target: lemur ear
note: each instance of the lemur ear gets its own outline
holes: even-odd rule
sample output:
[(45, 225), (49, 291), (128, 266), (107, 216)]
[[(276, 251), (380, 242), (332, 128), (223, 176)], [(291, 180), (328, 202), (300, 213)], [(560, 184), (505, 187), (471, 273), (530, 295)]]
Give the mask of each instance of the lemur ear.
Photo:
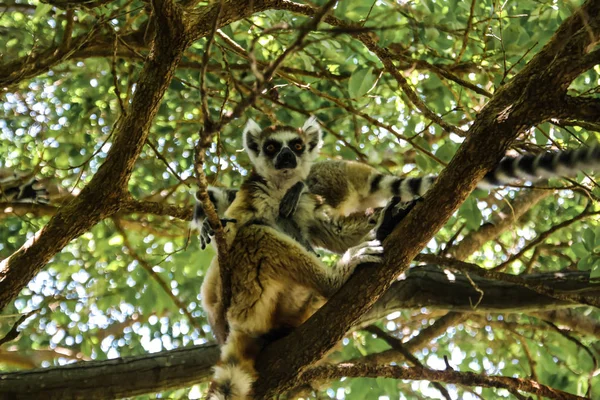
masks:
[(321, 148), (322, 142), (322, 131), (316, 116), (311, 116), (304, 124), (302, 127), (302, 131), (307, 135), (308, 139), (309, 146), (309, 150), (312, 151), (316, 148), (317, 149)]
[(250, 117), (247, 122), (243, 132), (243, 141), (245, 150), (251, 155), (258, 156), (259, 150), (258, 137), (262, 130), (260, 126), (252, 119)]

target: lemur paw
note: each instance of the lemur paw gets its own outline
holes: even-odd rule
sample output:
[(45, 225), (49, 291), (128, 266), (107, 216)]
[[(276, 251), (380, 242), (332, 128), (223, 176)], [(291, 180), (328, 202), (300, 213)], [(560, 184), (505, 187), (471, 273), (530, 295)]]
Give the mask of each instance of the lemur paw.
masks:
[(283, 218), (288, 218), (292, 216), (295, 212), (297, 208), (300, 198), (305, 189), (305, 185), (303, 181), (298, 182), (287, 191), (283, 197), (280, 203), (279, 216)]
[(356, 267), (362, 264), (371, 263), (381, 263), (383, 255), (384, 249), (380, 241), (378, 240), (372, 240), (360, 244), (347, 250), (346, 252), (342, 257), (342, 261), (346, 270), (349, 273), (353, 272)]
[[(214, 230), (211, 226), (209, 222), (208, 218), (205, 218), (199, 228), (199, 233), (201, 249), (204, 250), (211, 241), (212, 236), (214, 236)], [(227, 223), (235, 223), (238, 221), (234, 219), (222, 218), (220, 221), (222, 226), (225, 227)]]
[(384, 241), (394, 229), (401, 220), (403, 220), (419, 201), (423, 200), (420, 198), (407, 202), (402, 203), (400, 197), (397, 196), (392, 198), (382, 211), (379, 219), (379, 223), (376, 229), (376, 238), (381, 241)]

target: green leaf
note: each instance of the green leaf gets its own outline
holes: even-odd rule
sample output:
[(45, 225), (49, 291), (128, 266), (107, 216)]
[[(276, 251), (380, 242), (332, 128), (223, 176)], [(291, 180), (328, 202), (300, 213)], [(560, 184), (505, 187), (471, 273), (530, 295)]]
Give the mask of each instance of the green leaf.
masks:
[(593, 265), (592, 255), (588, 255), (584, 257), (579, 260), (578, 265), (578, 269), (582, 271), (587, 271), (591, 269)]
[(373, 73), (373, 67), (368, 68), (357, 68), (352, 74), (349, 80), (349, 93), (351, 98), (360, 98), (365, 94), (372, 88), (375, 81), (376, 77)]
[(111, 246), (115, 246), (120, 245), (123, 243), (123, 237), (120, 235), (115, 235), (108, 240), (108, 244)]
[(590, 228), (591, 229), (586, 229), (583, 233), (583, 243), (585, 247), (589, 252), (593, 252), (595, 247), (595, 241), (596, 243), (595, 236), (596, 236), (593, 230)]
[(578, 258), (582, 258), (588, 256), (589, 252), (584, 245), (585, 244), (580, 243), (576, 243), (571, 246), (572, 250)]
[(593, 280), (600, 280), (600, 258), (595, 257), (594, 265), (591, 271), (590, 275), (590, 279)]
[(40, 19), (42, 17), (46, 16), (50, 10), (51, 10), (53, 5), (40, 2), (36, 5), (36, 9), (33, 16), (33, 19), (36, 20)]
[(469, 197), (460, 209), (459, 213), (462, 217), (466, 219), (466, 224), (469, 229), (477, 229), (481, 225), (483, 217), (481, 212), (477, 206), (477, 202), (473, 197)]

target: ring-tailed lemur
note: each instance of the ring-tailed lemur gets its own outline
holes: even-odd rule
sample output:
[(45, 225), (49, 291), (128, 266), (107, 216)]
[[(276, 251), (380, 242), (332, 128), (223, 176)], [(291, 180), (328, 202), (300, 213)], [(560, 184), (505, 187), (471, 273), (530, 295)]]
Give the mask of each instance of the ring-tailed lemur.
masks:
[[(379, 262), (383, 249), (379, 241), (362, 241), (366, 231), (373, 226), (366, 222), (353, 225), (352, 216), (329, 215), (319, 196), (304, 191), (303, 184), (321, 142), (321, 131), (315, 119), (310, 118), (300, 130), (288, 127), (273, 127), (263, 130), (251, 121), (244, 131), (244, 144), (255, 167), (252, 173), (242, 186), (235, 199), (225, 213), (225, 218), (237, 221), (224, 227), (228, 247), (224, 261), (231, 265), (231, 301), (226, 318), (230, 331), (221, 353), (221, 360), (216, 368), (209, 399), (246, 399), (255, 378), (254, 360), (265, 341), (300, 325), (322, 305), (327, 298), (337, 291), (359, 264)], [(203, 306), (213, 330), (222, 310), (219, 260), (215, 256), (208, 270), (201, 289)], [(302, 245), (302, 240), (318, 234), (320, 246), (338, 249), (345, 246), (345, 252), (334, 268), (327, 268), (308, 250)], [(282, 221), (293, 222), (292, 231), (300, 230), (297, 237), (290, 237), (281, 226)], [(349, 242), (361, 243), (354, 247), (348, 246)]]
[[(302, 182), (306, 177), (314, 159), (318, 154), (322, 139), (322, 132), (315, 118), (311, 118), (299, 129), (288, 127), (271, 127), (263, 130), (253, 121), (249, 121), (243, 133), (245, 146), (255, 167), (250, 175), (244, 182), (236, 197), (224, 214), (224, 222), (235, 221), (224, 226), (225, 237), (228, 247), (235, 240), (237, 230), (249, 224), (259, 224), (269, 226), (296, 240), (310, 251), (310, 243), (341, 253), (363, 242), (363, 238), (374, 227), (373, 222), (364, 217), (352, 215), (348, 216), (332, 215), (328, 214), (329, 208), (322, 202), (320, 197), (305, 191)], [(220, 285), (214, 286), (210, 279), (206, 279), (201, 288), (203, 305), (207, 313), (209, 322), (219, 342), (223, 342), (225, 329), (217, 323), (221, 304), (209, 301), (215, 297), (214, 291), (220, 290)], [(219, 266), (216, 262), (211, 265), (208, 275)], [(313, 241), (312, 237), (320, 238)]]
[(49, 202), (48, 192), (39, 181), (24, 174), (17, 173), (10, 169), (6, 168), (0, 168), (0, 201), (9, 202), (32, 203), (40, 203), (45, 204)]

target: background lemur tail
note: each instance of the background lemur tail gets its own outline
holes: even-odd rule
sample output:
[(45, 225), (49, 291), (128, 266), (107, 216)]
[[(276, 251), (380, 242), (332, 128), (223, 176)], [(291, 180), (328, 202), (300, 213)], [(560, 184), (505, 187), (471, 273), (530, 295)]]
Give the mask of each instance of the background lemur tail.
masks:
[(226, 343), (221, 349), (221, 358), (215, 367), (213, 377), (211, 381), (208, 393), (207, 400), (251, 400), (251, 396), (252, 386), (257, 376), (254, 368), (255, 358), (259, 348), (259, 344), (255, 339), (238, 332), (231, 331)]
[[(478, 183), (477, 188), (487, 189), (512, 183), (516, 181), (523, 180), (534, 182), (545, 178), (563, 176), (572, 176), (581, 171), (590, 171), (594, 169), (600, 169), (600, 146), (587, 147), (571, 150), (544, 153), (537, 155), (529, 154), (513, 157), (506, 157)], [(414, 178), (402, 178), (377, 173), (369, 176), (369, 196), (380, 197), (388, 199), (394, 196), (399, 196), (402, 202), (407, 202), (424, 195), (431, 186), (437, 177), (429, 176)]]

